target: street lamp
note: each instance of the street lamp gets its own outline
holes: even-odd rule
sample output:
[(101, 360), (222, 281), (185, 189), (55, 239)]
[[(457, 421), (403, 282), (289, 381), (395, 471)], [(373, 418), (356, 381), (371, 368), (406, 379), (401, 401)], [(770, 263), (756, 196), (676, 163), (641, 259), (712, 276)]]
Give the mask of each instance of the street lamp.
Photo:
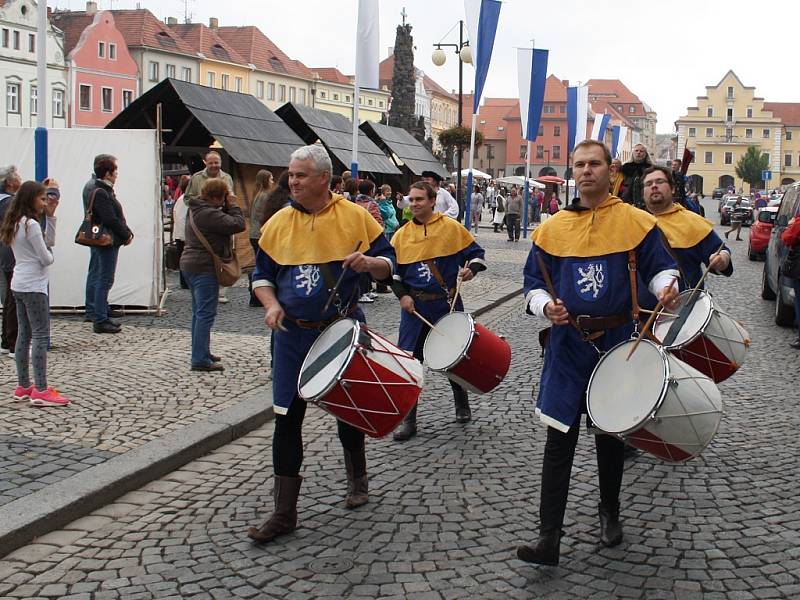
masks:
[[(462, 123), (463, 119), (463, 63), (472, 64), (473, 58), (469, 42), (464, 40), (464, 27), (463, 20), (459, 20), (458, 24), (459, 30), (459, 40), (458, 44), (452, 43), (437, 43), (433, 44), (435, 48), (432, 54), (431, 60), (435, 66), (440, 67), (445, 64), (447, 57), (446, 53), (442, 48), (453, 48), (458, 57), (459, 63), (458, 108), (458, 126), (463, 127)], [(457, 200), (461, 208), (462, 191), (461, 187), (462, 153), (459, 146), (457, 161)], [(449, 31), (442, 37), (446, 37), (450, 33)]]

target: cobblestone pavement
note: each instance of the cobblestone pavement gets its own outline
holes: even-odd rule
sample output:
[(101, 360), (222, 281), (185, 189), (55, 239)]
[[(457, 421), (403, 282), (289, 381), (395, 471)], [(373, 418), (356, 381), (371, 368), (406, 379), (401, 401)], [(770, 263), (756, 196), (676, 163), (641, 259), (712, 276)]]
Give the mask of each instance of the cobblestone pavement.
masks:
[[(800, 597), (800, 502), (797, 497), (797, 387), (791, 376), (800, 367), (800, 354), (787, 347), (793, 332), (772, 325), (773, 304), (759, 299), (760, 263), (746, 261), (746, 241), (733, 243), (736, 272), (732, 279), (713, 278), (710, 285), (721, 305), (746, 324), (754, 341), (746, 363), (734, 377), (720, 385), (727, 411), (714, 442), (699, 458), (682, 465), (667, 465), (642, 454), (626, 466), (622, 498), (625, 541), (616, 549), (601, 548), (598, 543), (596, 472), (590, 436), (580, 436), (559, 568), (527, 566), (514, 558), (514, 546), (535, 537), (544, 429), (535, 422), (530, 392), (541, 366), (536, 339), (536, 321), (523, 315), (520, 302), (508, 302), (479, 319), (509, 339), (514, 351), (512, 371), (494, 393), (473, 400), (474, 420), (465, 426), (454, 423), (451, 396), (442, 377), (430, 373), (422, 399), (420, 435), (403, 445), (387, 439), (369, 441), (370, 504), (351, 512), (343, 508), (344, 470), (333, 418), (316, 409), (309, 411), (304, 429), (305, 456), (298, 531), (264, 547), (253, 546), (243, 537), (247, 526), (267, 516), (271, 505), (271, 423), (94, 513), (15, 552), (0, 562), (0, 597), (84, 599), (128, 598), (558, 598), (735, 599)], [(388, 335), (396, 320), (380, 331)]]

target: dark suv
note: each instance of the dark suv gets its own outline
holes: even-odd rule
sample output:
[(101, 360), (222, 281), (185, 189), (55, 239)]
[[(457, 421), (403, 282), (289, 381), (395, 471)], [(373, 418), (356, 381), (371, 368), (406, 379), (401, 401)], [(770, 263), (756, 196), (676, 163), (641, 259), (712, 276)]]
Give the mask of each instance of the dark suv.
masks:
[(772, 230), (767, 248), (762, 279), (762, 298), (769, 300), (776, 300), (775, 315), (775, 323), (781, 326), (792, 326), (794, 319), (794, 292), (791, 281), (780, 274), (780, 265), (788, 250), (780, 240), (781, 235), (786, 228), (790, 219), (800, 214), (800, 182), (791, 185), (785, 193)]
[(725, 188), (718, 187), (713, 189), (712, 195), (712, 199), (718, 199), (723, 198), (721, 197), (727, 193), (727, 192), (726, 188)]

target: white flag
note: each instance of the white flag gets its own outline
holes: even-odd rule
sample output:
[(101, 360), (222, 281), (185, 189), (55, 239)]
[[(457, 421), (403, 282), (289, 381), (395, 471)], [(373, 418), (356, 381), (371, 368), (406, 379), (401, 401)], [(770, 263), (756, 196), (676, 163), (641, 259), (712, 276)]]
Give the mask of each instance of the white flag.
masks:
[(358, 7), (358, 20), (356, 36), (356, 80), (361, 88), (379, 89), (379, 59), (380, 49), (379, 26), (379, 13), (378, 0), (359, 0)]

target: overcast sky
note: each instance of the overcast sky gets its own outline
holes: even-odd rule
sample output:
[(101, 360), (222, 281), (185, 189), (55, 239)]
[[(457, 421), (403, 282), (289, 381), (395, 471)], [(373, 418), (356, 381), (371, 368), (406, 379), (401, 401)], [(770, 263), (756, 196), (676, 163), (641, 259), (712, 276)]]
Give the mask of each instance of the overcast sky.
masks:
[[(484, 96), (518, 97), (515, 47), (535, 46), (550, 49), (549, 73), (574, 83), (592, 78), (618, 78), (658, 113), (658, 133), (672, 133), (675, 121), (704, 94), (706, 85), (715, 85), (732, 68), (746, 86), (754, 86), (758, 95), (769, 101), (800, 102), (800, 78), (795, 74), (800, 52), (795, 32), (800, 16), (800, 2), (780, 0), (675, 0), (665, 3), (625, 0), (590, 2), (575, 0), (559, 0), (545, 3), (532, 0), (504, 0)], [(290, 56), (312, 67), (335, 66), (348, 75), (353, 73), (357, 0), (98, 0), (100, 9), (147, 7), (160, 19), (175, 15), (182, 22), (187, 7), (193, 21), (208, 23), (208, 17), (218, 17), (221, 26), (256, 25)], [(465, 14), (462, 0), (380, 0), (382, 60), (393, 44), (401, 10), (405, 8), (416, 46), (415, 64), (447, 89), (458, 89), (458, 69), (454, 53), (443, 67), (435, 67), (429, 59), (435, 42), (456, 42), (459, 28), (442, 38)], [(48, 0), (51, 7), (84, 10), (85, 0)], [(473, 90), (474, 70), (465, 64), (463, 92)]]

